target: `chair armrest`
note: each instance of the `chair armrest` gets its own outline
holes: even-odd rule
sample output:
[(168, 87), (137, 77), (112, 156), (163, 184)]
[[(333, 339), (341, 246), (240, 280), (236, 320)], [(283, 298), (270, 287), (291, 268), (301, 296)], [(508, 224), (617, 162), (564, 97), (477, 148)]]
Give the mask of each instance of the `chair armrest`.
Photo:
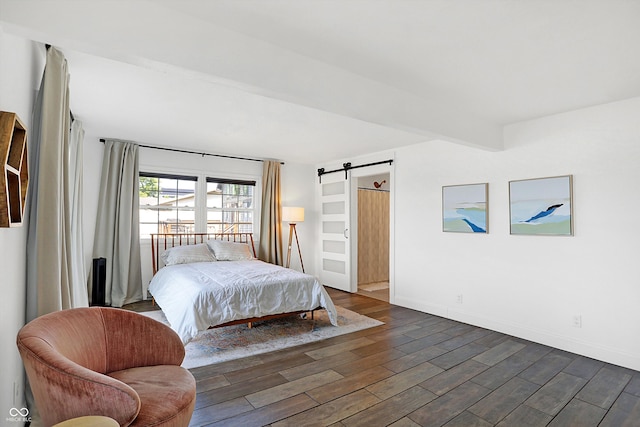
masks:
[[(40, 413), (46, 425), (51, 425), (71, 418), (89, 415), (102, 415), (115, 419), (122, 425), (129, 425), (137, 416), (141, 405), (139, 396), (131, 387), (120, 381), (83, 367), (62, 356), (46, 345), (38, 345), (36, 337), (29, 337), (30, 343), (18, 342), (18, 348), (21, 354), (33, 393)], [(38, 348), (38, 355), (30, 349)]]
[(177, 334), (168, 326), (149, 317), (134, 312), (112, 308), (102, 308), (102, 313), (105, 326), (107, 357), (107, 373), (137, 367), (163, 365), (181, 365), (185, 355), (184, 345)]

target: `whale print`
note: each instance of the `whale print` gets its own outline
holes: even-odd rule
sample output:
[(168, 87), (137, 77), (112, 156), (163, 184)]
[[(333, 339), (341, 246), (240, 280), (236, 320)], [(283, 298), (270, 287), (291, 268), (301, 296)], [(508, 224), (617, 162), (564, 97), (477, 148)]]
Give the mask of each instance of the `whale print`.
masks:
[(559, 204), (553, 205), (549, 207), (544, 211), (539, 212), (539, 213), (524, 222), (531, 222), (536, 220), (547, 216), (553, 214), (554, 211), (558, 208), (564, 205), (561, 203)]
[(509, 189), (510, 201), (510, 228), (511, 234), (543, 235), (564, 235), (569, 236), (573, 234), (572, 219), (572, 175), (556, 177), (516, 181), (511, 181)]

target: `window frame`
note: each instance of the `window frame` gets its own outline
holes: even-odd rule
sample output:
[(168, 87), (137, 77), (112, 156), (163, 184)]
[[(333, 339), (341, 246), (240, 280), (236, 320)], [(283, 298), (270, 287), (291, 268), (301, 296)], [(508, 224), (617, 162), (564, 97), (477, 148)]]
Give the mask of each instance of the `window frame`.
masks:
[[(261, 198), (261, 177), (249, 175), (231, 174), (222, 172), (171, 170), (167, 169), (144, 166), (139, 169), (139, 177), (148, 176), (155, 176), (173, 179), (178, 179), (183, 178), (190, 179), (195, 178), (195, 183), (194, 232), (199, 233), (207, 232), (207, 213), (209, 209), (207, 206), (207, 178), (216, 180), (214, 182), (235, 183), (255, 183), (253, 191), (253, 199), (252, 232), (255, 237), (259, 236), (260, 228)], [(150, 240), (150, 235), (144, 235), (140, 234), (141, 241)], [(139, 202), (139, 209), (144, 208)], [(219, 176), (225, 176), (225, 178), (214, 178)]]
[[(255, 231), (256, 215), (256, 211), (255, 207), (256, 201), (256, 180), (245, 180), (213, 177), (207, 176), (205, 181), (205, 217), (204, 219), (207, 232), (248, 232), (242, 229), (242, 225), (250, 222), (235, 221), (228, 223), (224, 221), (226, 214), (233, 213), (240, 215), (247, 212), (251, 212), (251, 232)], [(225, 207), (225, 196), (233, 195), (223, 191), (221, 194), (221, 205), (219, 208), (215, 207), (209, 207), (208, 202), (209, 193), (208, 186), (209, 183), (213, 183), (225, 185), (238, 185), (250, 187), (252, 188), (251, 200), (252, 198), (251, 208), (232, 207)], [(219, 212), (221, 217), (221, 224), (223, 229), (221, 231), (209, 231), (209, 212)], [(223, 230), (225, 224), (237, 224), (237, 229), (230, 231)], [(240, 197), (240, 195), (235, 196)]]
[[(156, 229), (155, 233), (164, 233), (181, 232), (180, 230), (176, 231), (166, 230), (168, 231), (161, 231), (159, 225), (162, 210), (176, 212), (176, 224), (168, 223), (167, 226), (172, 227), (173, 224), (179, 228), (180, 224), (179, 220), (181, 216), (179, 212), (193, 212), (193, 230), (194, 232), (197, 224), (196, 214), (197, 206), (198, 177), (193, 175), (183, 175), (160, 173), (138, 172), (138, 183), (141, 178), (149, 178), (164, 179), (188, 182), (193, 182), (193, 207), (184, 206), (180, 206), (179, 199), (179, 185), (175, 190), (175, 205), (162, 209), (162, 201), (160, 198), (162, 187), (158, 186), (158, 203), (147, 209), (156, 211), (156, 222), (142, 222), (142, 215), (139, 214), (139, 225), (142, 232), (143, 224), (150, 225), (156, 223)], [(147, 206), (142, 204), (139, 200), (139, 212), (142, 212), (143, 208)]]

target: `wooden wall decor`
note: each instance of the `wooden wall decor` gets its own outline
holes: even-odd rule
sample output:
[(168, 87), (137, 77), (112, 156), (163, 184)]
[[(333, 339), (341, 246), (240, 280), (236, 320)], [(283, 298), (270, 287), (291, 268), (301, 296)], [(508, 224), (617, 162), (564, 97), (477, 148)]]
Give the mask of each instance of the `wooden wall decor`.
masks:
[(3, 170), (0, 178), (0, 227), (12, 227), (22, 225), (25, 205), (27, 194), (29, 176), (28, 172), (27, 131), (26, 127), (15, 113), (0, 111), (0, 159), (2, 160)]

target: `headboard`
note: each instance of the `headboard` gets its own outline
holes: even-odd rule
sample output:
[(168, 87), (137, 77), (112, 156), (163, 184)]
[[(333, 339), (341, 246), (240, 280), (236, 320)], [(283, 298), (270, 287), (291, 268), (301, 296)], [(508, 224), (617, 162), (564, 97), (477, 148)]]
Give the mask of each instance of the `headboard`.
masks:
[(253, 256), (257, 258), (257, 256), (252, 233), (163, 233), (161, 234), (151, 234), (151, 247), (153, 275), (157, 274), (160, 264), (160, 257), (161, 253), (170, 248), (177, 246), (182, 246), (203, 243), (209, 240), (221, 240), (239, 243), (245, 243), (250, 246)]

